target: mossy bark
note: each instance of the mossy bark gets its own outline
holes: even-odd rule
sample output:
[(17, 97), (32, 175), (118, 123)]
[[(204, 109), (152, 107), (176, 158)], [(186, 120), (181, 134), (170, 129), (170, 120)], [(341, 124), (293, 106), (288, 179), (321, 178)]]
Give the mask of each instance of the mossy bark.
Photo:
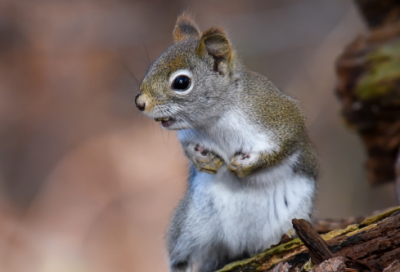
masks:
[(364, 143), (368, 155), (367, 166), (368, 178), (372, 185), (395, 180), (394, 166), (400, 145), (400, 21), (372, 31), (366, 35), (358, 38), (348, 45), (337, 61), (337, 67), (338, 83), (336, 91), (342, 105), (342, 111), (344, 119), (348, 125), (359, 133)]

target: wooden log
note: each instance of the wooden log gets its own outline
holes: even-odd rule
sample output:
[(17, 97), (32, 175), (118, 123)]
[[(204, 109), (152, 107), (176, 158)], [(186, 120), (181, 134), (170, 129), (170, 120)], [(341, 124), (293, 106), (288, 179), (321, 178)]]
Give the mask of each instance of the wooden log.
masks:
[[(354, 266), (363, 267), (362, 269), (369, 271), (381, 271), (389, 266), (396, 260), (400, 260), (400, 207), (396, 208), (365, 220), (360, 224), (355, 224), (347, 226), (347, 228), (330, 232), (321, 236), (327, 243), (329, 249), (334, 257), (344, 256), (347, 259), (346, 266)], [(248, 259), (229, 264), (218, 272), (253, 272), (268, 271), (274, 268), (278, 264), (287, 262), (290, 266), (289, 272), (294, 272), (296, 268), (300, 268), (310, 261), (310, 252), (300, 239), (297, 238), (290, 241), (267, 250)]]
[(395, 261), (388, 267), (383, 270), (383, 272), (399, 272), (400, 270), (400, 261), (398, 260)]
[(312, 226), (309, 222), (303, 219), (292, 219), (292, 223), (295, 230), (300, 239), (303, 243), (308, 249), (313, 264), (319, 264), (326, 260), (334, 257), (328, 248), (326, 243)]
[[(334, 257), (336, 258), (332, 258), (323, 262), (319, 265), (313, 267), (313, 272), (346, 272), (346, 259), (343, 257)], [(357, 271), (359, 270), (354, 270)]]

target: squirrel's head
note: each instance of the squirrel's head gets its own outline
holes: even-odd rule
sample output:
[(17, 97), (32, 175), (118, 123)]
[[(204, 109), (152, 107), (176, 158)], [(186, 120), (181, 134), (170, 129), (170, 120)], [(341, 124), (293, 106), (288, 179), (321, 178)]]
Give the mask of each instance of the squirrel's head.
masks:
[(154, 62), (140, 85), (140, 91), (135, 100), (137, 107), (148, 116), (162, 122), (162, 127), (170, 129), (185, 129), (200, 126), (218, 117), (229, 96), (228, 91), (235, 87), (237, 78), (236, 73), (239, 65), (234, 53), (224, 31), (218, 28), (211, 28), (201, 34), (196, 25), (187, 14), (183, 14), (178, 19), (173, 32), (174, 44)]

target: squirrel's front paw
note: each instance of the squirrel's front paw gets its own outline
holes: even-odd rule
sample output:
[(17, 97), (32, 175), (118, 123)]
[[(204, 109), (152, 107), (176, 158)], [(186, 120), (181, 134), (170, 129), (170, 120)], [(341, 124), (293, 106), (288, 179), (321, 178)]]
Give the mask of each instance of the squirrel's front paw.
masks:
[(250, 174), (251, 174), (250, 168), (253, 154), (252, 156), (250, 153), (242, 153), (235, 155), (231, 160), (230, 164), (227, 166), (230, 171), (234, 174), (239, 177), (244, 177)]
[(192, 156), (192, 161), (198, 171), (205, 172), (211, 174), (216, 174), (220, 168), (224, 163), (222, 159), (217, 155), (211, 151), (207, 150), (203, 148), (198, 145), (197, 145), (195, 146), (194, 147), (194, 156)]

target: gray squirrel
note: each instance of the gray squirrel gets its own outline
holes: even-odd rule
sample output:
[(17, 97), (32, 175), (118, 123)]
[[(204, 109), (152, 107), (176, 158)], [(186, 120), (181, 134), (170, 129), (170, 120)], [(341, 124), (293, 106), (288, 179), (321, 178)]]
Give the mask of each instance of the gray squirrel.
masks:
[(163, 129), (178, 130), (178, 136), (185, 154), (191, 162), (191, 168), (188, 188), (173, 216), (168, 235), (168, 247), (171, 271), (191, 271), (210, 272), (221, 268), (227, 263), (256, 254), (279, 242), (283, 234), (292, 231), (291, 219), (298, 218), (309, 220), (313, 211), (317, 174), (317, 162), (314, 149), (307, 135), (304, 118), (295, 100), (279, 91), (267, 78), (246, 69), (239, 60), (224, 31), (219, 28), (211, 28), (201, 34), (197, 26), (188, 14), (183, 13), (177, 20), (173, 33), (174, 44), (163, 53), (152, 65), (140, 85), (140, 91), (135, 100), (137, 107), (146, 115), (161, 123)]

